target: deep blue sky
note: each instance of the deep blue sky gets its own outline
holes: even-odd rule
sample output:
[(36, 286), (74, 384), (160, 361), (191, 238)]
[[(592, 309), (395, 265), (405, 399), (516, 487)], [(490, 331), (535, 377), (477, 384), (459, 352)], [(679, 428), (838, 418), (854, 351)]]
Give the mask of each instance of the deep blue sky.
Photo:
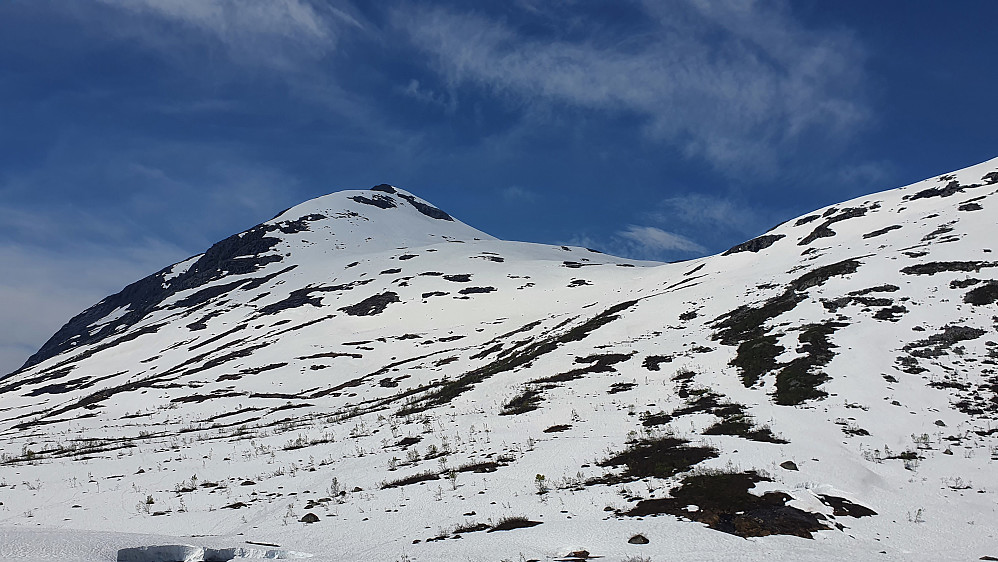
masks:
[(326, 0), (4, 0), (0, 13), (0, 373), (14, 369), (73, 314), (133, 281), (304, 200), (338, 190), (391, 183), (417, 193), (472, 225), (502, 238), (549, 243), (574, 243), (632, 257), (674, 260), (720, 251), (814, 208), (961, 168), (998, 155), (995, 108), (998, 2), (825, 1), (757, 2), (519, 0), (506, 2), (357, 2)]

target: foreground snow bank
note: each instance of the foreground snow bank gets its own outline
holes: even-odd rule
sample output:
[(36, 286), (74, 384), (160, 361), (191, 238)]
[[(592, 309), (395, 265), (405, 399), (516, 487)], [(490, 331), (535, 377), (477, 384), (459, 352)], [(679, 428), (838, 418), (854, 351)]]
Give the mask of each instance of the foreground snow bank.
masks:
[(311, 558), (311, 554), (284, 550), (247, 548), (229, 548), (217, 549), (185, 545), (161, 545), (159, 546), (146, 546), (120, 549), (117, 554), (117, 562), (222, 562), (237, 559), (296, 559)]
[[(0, 526), (0, 560), (17, 560), (21, 562), (108, 562), (116, 560), (134, 562), (203, 562), (215, 561), (317, 559), (311, 554), (291, 550), (247, 547), (225, 548), (226, 544), (238, 544), (239, 538), (235, 537), (218, 536), (204, 539), (211, 547), (169, 544), (174, 541), (185, 541), (191, 538), (161, 535), (85, 530), (46, 528), (25, 529)], [(160, 546), (139, 546), (135, 545), (164, 545)]]

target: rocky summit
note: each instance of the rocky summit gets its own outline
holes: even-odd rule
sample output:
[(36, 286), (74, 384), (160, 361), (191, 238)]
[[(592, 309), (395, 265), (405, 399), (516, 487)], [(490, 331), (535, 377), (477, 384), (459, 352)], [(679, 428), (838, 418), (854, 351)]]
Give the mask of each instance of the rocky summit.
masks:
[(998, 244), (998, 164), (998, 160), (818, 210), (717, 255), (671, 264), (622, 259), (585, 248), (502, 241), (477, 230), (415, 195), (390, 185), (338, 192), (303, 203), (129, 286), (70, 319), (21, 369), (0, 379), (0, 557), (24, 560), (215, 560), (289, 558), (338, 561), (537, 560), (998, 560)]

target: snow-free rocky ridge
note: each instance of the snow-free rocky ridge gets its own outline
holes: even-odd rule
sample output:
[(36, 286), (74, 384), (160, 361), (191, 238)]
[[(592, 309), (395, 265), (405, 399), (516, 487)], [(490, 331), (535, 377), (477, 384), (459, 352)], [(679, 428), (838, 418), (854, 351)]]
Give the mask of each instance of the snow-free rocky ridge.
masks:
[(718, 255), (672, 264), (632, 261), (581, 248), (500, 241), (393, 185), (339, 192), (308, 201), (123, 289), (71, 319), (20, 370), (0, 380), (0, 557), (24, 560), (181, 560), (307, 557), (312, 560), (682, 560), (975, 559), (998, 556), (998, 334), (998, 224), (998, 159), (942, 176), (818, 210)]

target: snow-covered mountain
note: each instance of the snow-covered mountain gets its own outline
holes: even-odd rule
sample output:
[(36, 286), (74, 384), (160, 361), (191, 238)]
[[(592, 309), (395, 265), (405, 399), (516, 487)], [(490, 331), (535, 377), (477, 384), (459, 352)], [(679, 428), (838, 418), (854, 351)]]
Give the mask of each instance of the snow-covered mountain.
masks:
[(220, 560), (244, 557), (310, 557), (317, 560), (678, 560), (975, 559), (998, 555), (998, 334), (998, 223), (998, 159), (933, 179), (821, 209), (717, 255), (681, 263), (636, 262), (581, 248), (502, 241), (480, 232), (410, 193), (388, 185), (318, 197), (125, 288), (71, 319), (20, 370), (0, 380), (0, 557), (24, 559)]

